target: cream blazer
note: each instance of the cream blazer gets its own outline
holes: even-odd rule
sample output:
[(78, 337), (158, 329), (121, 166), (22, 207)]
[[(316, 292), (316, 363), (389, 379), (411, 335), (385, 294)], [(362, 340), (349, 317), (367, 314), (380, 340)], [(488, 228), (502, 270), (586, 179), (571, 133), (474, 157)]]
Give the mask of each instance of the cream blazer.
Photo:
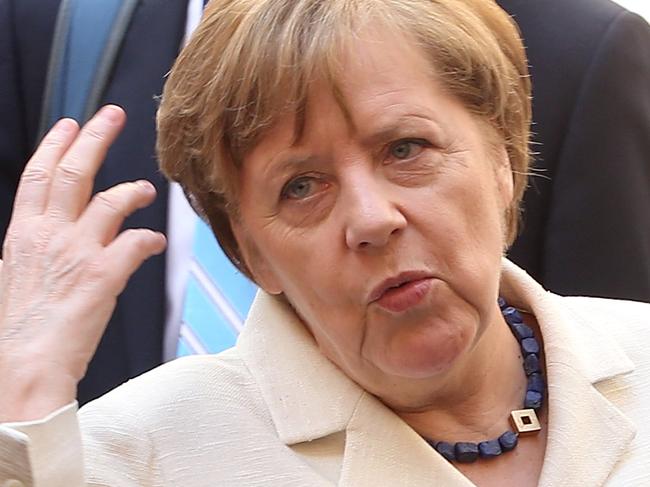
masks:
[[(176, 360), (125, 384), (79, 411), (72, 404), (37, 422), (0, 425), (0, 485), (50, 487), (109, 486), (179, 486), (183, 487), (216, 486), (355, 486), (467, 487), (474, 485), (426, 444), (412, 429), (382, 403), (355, 384), (320, 354), (315, 344), (291, 310), (269, 295), (259, 294), (236, 347), (217, 356), (197, 356)], [(650, 486), (650, 304), (587, 298), (564, 298), (546, 292), (522, 270), (504, 260), (501, 292), (512, 304), (535, 313), (544, 337), (549, 389), (549, 440), (540, 482), (541, 487)]]

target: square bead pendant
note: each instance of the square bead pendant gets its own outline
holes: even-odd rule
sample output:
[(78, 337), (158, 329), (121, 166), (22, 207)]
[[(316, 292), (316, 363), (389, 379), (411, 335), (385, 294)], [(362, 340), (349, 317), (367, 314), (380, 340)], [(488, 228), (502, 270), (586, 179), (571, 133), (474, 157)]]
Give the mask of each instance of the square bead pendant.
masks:
[(513, 427), (519, 435), (525, 435), (535, 433), (542, 429), (537, 416), (535, 410), (531, 409), (524, 409), (522, 410), (516, 410), (511, 412), (510, 419)]

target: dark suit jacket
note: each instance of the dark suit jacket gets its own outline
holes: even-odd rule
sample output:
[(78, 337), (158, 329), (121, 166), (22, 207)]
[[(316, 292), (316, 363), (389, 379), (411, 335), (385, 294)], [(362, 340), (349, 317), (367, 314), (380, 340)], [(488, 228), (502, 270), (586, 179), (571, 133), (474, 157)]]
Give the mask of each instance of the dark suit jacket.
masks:
[[(624, 297), (650, 301), (650, 54), (650, 30), (645, 22), (606, 0), (501, 0), (502, 6), (516, 17), (522, 28), (532, 67), (538, 160), (541, 176), (534, 177), (525, 201), (525, 228), (512, 250), (510, 256), (547, 287), (561, 293)], [(184, 33), (186, 0), (142, 0), (129, 30), (104, 100), (125, 106), (130, 118), (125, 130), (111, 150), (97, 181), (98, 190), (127, 179), (150, 178), (161, 193), (156, 203), (129, 220), (127, 224), (165, 230), (167, 188), (157, 172), (154, 156), (154, 95), (160, 94), (164, 75), (171, 65)], [(4, 234), (19, 174), (35, 144), (48, 55), (58, 0), (0, 0), (0, 234)], [(98, 351), (79, 390), (79, 401), (84, 402), (161, 362), (165, 304), (164, 291), (164, 257), (157, 257), (146, 263), (131, 280), (121, 298)]]
[(520, 26), (527, 49), (533, 85), (533, 111), (537, 175), (532, 177), (524, 202), (524, 227), (521, 235), (510, 251), (510, 257), (547, 288), (561, 294), (625, 298), (650, 302), (650, 28), (644, 20), (607, 0), (498, 0), (499, 4), (513, 15)]

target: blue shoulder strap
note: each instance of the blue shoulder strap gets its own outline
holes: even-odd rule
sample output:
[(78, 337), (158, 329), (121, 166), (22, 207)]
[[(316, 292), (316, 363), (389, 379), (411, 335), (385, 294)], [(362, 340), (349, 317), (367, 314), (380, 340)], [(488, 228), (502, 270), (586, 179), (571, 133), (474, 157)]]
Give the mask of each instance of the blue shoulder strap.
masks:
[(62, 0), (59, 9), (48, 69), (40, 126), (40, 137), (59, 119), (65, 117), (75, 118), (80, 124), (88, 120), (97, 109), (113, 67), (114, 62), (138, 1), (132, 0)]

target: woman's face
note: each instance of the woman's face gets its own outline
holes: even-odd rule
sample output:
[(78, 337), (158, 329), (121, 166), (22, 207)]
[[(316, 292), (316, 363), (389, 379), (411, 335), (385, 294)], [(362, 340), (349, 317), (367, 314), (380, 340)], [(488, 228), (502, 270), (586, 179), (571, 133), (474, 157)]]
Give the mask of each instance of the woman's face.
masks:
[(245, 159), (241, 175), (240, 220), (233, 226), (247, 261), (259, 283), (270, 293), (284, 293), (310, 330), (323, 353), (363, 387), (382, 398), (390, 397), (404, 383), (450, 378), (497, 313), (496, 299), (504, 239), (504, 211), (512, 197), (512, 179), (504, 148), (488, 144), (487, 132), (459, 101), (447, 94), (431, 74), (428, 61), (411, 43), (371, 37), (356, 42), (344, 65), (345, 76), (340, 86), (348, 114), (344, 112), (327, 84), (315, 84), (310, 95), (302, 139), (294, 141), (294, 117), (288, 116), (275, 126)]

